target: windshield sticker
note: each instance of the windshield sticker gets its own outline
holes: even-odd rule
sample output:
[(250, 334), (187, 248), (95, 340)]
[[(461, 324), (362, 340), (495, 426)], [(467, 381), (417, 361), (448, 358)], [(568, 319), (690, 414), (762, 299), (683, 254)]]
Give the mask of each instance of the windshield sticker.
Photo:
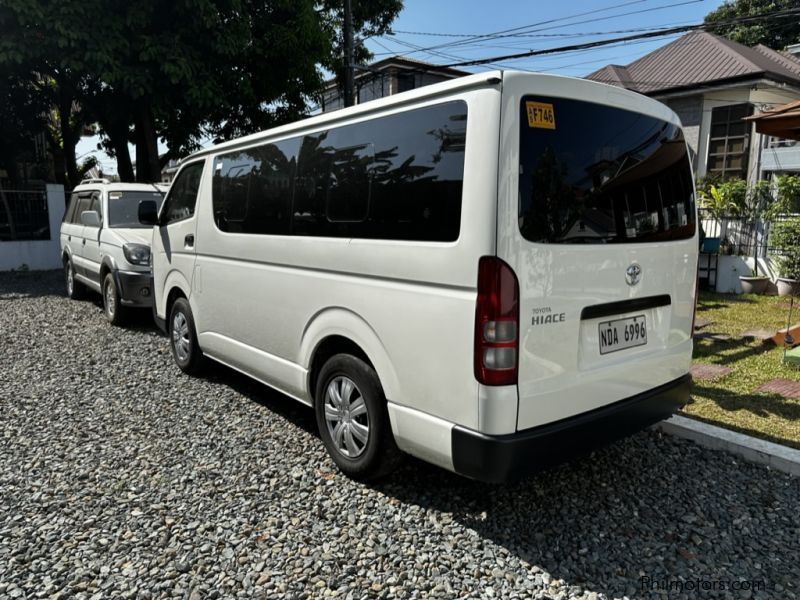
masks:
[(526, 101), (526, 108), (529, 127), (533, 128), (556, 129), (553, 104), (549, 103), (536, 102)]

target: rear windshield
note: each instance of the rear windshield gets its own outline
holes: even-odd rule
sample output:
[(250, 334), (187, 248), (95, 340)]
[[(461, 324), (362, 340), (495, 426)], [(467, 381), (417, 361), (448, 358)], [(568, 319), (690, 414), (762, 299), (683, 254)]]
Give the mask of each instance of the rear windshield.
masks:
[(521, 234), (530, 241), (545, 243), (637, 243), (691, 238), (696, 230), (694, 196), (690, 164), (682, 132), (678, 126), (652, 117), (618, 108), (572, 99), (526, 96), (521, 100), (520, 115), (519, 219)]
[(152, 200), (156, 202), (157, 208), (160, 208), (164, 196), (163, 192), (154, 190), (152, 191), (114, 191), (108, 192), (108, 213), (109, 227), (114, 228), (152, 228), (148, 225), (143, 225), (139, 222), (138, 215), (138, 208), (141, 201), (148, 200)]

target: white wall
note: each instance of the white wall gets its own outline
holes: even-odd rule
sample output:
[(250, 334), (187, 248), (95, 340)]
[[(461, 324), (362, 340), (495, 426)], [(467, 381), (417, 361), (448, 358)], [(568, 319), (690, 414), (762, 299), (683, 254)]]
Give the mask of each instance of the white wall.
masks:
[(59, 245), (59, 238), (61, 219), (65, 209), (65, 197), (63, 185), (48, 184), (46, 189), (50, 232), (50, 240), (24, 241), (0, 241), (0, 271), (19, 269), (24, 265), (31, 270), (39, 270), (58, 269), (62, 267), (60, 258)]
[[(743, 293), (739, 277), (752, 275), (752, 269), (753, 261), (752, 257), (748, 257), (736, 255), (719, 255), (715, 291), (722, 293)], [(774, 282), (777, 277), (777, 270), (771, 258), (759, 258), (759, 275), (767, 275), (772, 283), (774, 289)], [(706, 261), (709, 259), (708, 255), (700, 255), (701, 268), (706, 265)]]

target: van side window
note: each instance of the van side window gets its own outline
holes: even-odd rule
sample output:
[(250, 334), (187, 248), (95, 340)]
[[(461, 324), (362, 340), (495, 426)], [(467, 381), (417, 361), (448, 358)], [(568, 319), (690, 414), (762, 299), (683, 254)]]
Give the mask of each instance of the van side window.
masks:
[(217, 157), (214, 162), (213, 195), (214, 221), (219, 229), (224, 232), (289, 235), (290, 231), (296, 168), (296, 159), (300, 141), (295, 139), (260, 146)]
[[(409, 111), (218, 156), (214, 165), (213, 201), (215, 221), (220, 230), (229, 232), (422, 241), (454, 241), (459, 237), (466, 137), (467, 109), (464, 101), (454, 101)], [(257, 180), (265, 174), (272, 180), (272, 188)], [(264, 192), (273, 188), (272, 198)]]
[(177, 176), (170, 189), (163, 208), (161, 226), (185, 219), (190, 218), (194, 215), (199, 187), (204, 163), (198, 162), (185, 166)]
[(448, 242), (458, 239), (460, 228), (467, 122), (467, 107), (464, 101), (455, 101), (384, 117), (382, 123), (368, 129), (375, 149), (375, 162), (373, 166), (369, 223), (352, 226), (354, 237), (381, 239)]
[(326, 201), (326, 215), (328, 220), (332, 222), (362, 222), (367, 219), (369, 206), (370, 192), (370, 175), (374, 160), (374, 149), (372, 144), (362, 144), (337, 149), (332, 158), (329, 174)]
[(367, 221), (370, 193), (370, 174), (374, 161), (374, 150), (371, 143), (365, 142), (355, 127), (343, 127), (318, 134), (303, 136), (298, 163), (298, 174), (295, 191), (292, 231), (294, 235), (341, 237), (352, 237), (350, 223)]

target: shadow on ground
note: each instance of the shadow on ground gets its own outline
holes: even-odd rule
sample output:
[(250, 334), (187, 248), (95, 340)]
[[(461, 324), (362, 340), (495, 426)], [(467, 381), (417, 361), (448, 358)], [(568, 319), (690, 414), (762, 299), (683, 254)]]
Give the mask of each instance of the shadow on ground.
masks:
[[(766, 392), (752, 392), (748, 393), (734, 392), (723, 387), (717, 387), (711, 382), (694, 382), (693, 387), (693, 393), (711, 401), (721, 409), (728, 412), (737, 412), (744, 411), (760, 418), (767, 418), (774, 416), (785, 421), (794, 422), (800, 421), (800, 401), (777, 394)], [(763, 426), (757, 429), (745, 427), (740, 424), (726, 420), (723, 427), (779, 444), (800, 449), (800, 444), (794, 439), (771, 435), (765, 431)], [(691, 417), (719, 426), (720, 422), (692, 413)], [(691, 398), (689, 406), (697, 401)]]
[[(724, 366), (732, 364), (750, 357), (762, 354), (774, 349), (775, 347), (772, 342), (766, 343), (760, 343), (745, 341), (741, 338), (732, 338), (728, 340), (719, 340), (707, 336), (715, 334), (713, 333), (702, 336), (695, 336), (694, 341), (694, 358), (714, 356), (714, 364)], [(726, 351), (736, 346), (740, 347), (734, 352), (728, 352)], [(721, 355), (721, 351), (727, 352)]]
[[(793, 590), (797, 579), (789, 570), (800, 550), (796, 535), (792, 545), (785, 545), (787, 526), (797, 531), (800, 525), (795, 508), (788, 506), (800, 496), (800, 483), (755, 466), (737, 464), (732, 456), (647, 431), (563, 466), (540, 473), (524, 481), (500, 486), (471, 481), (408, 456), (401, 470), (383, 480), (367, 485), (377, 492), (425, 509), (432, 520), (447, 518), (476, 532), (484, 541), (484, 552), (492, 553), (496, 543), (513, 556), (569, 585), (615, 597), (648, 597), (642, 590), (642, 577), (716, 581), (750, 580), (762, 582), (772, 591), (754, 594), (756, 598), (774, 596), (774, 585)], [(208, 379), (230, 387), (286, 419), (291, 424), (316, 434), (313, 410), (224, 366), (209, 366)]]
[(56, 297), (65, 295), (63, 273), (59, 270), (52, 270), (48, 271), (18, 271), (4, 272), (0, 278), (0, 301), (22, 298)]

